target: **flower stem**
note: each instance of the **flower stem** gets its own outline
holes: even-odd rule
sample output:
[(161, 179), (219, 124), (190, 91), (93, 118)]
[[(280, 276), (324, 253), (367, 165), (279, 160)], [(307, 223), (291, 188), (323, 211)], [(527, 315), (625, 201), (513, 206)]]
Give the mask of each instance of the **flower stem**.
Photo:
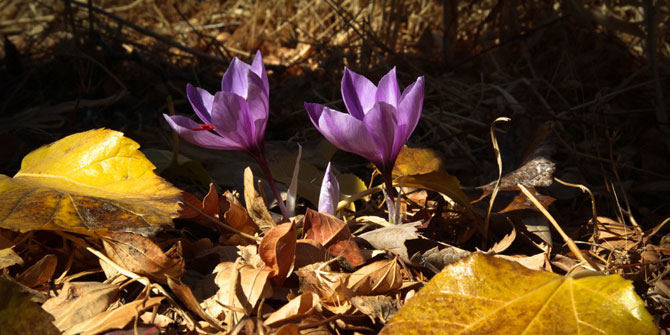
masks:
[(260, 167), (264, 174), (267, 181), (268, 181), (271, 188), (276, 199), (282, 215), (285, 220), (288, 220), (288, 213), (283, 200), (279, 191), (278, 190), (264, 154), (262, 153), (257, 156), (253, 155)]
[(392, 173), (391, 171), (381, 173), (384, 180), (386, 192), (388, 196), (387, 202), (388, 210), (391, 215), (389, 221), (394, 224), (399, 224), (396, 221), (399, 217), (398, 213), (395, 212), (395, 202), (398, 200), (394, 200), (394, 191)]

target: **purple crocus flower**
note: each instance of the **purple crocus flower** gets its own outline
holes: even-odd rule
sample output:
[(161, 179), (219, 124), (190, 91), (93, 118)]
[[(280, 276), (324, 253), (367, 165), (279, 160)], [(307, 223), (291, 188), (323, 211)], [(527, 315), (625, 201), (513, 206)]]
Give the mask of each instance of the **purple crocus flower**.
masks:
[[(260, 52), (257, 52), (252, 64), (248, 65), (235, 57), (222, 77), (221, 90), (212, 95), (204, 89), (187, 84), (187, 96), (196, 114), (204, 124), (199, 124), (187, 117), (181, 115), (169, 116), (164, 114), (165, 118), (172, 128), (183, 138), (189, 142), (207, 148), (222, 150), (237, 150), (246, 152), (255, 158), (263, 154), (263, 143), (269, 110), (269, 87), (268, 80)], [(215, 133), (208, 131), (212, 129)]]
[(318, 206), (318, 211), (330, 214), (335, 215), (337, 210), (337, 206), (339, 201), (340, 193), (339, 184), (334, 174), (331, 170), (331, 163), (329, 162), (324, 175), (320, 191)]
[(304, 103), (313, 124), (330, 142), (340, 149), (357, 154), (369, 160), (376, 165), (383, 174), (391, 173), (395, 160), (417, 125), (421, 114), (423, 102), (424, 78), (420, 77), (401, 93), (397, 82), (395, 67), (380, 80), (379, 86), (375, 86), (372, 82), (363, 76), (353, 72), (346, 68), (341, 85), (342, 94), (348, 114), (340, 112), (319, 104)]
[(340, 112), (319, 104), (304, 103), (312, 122), (322, 135), (339, 149), (357, 154), (371, 161), (381, 172), (385, 180), (388, 193), (392, 191), (392, 170), (399, 153), (413, 132), (419, 120), (422, 109), (424, 94), (424, 78), (420, 77), (401, 93), (397, 82), (395, 67), (381, 79), (378, 86), (363, 76), (353, 72), (345, 67), (341, 85), (342, 95), (348, 114)]
[(269, 113), (269, 85), (267, 76), (260, 51), (258, 51), (251, 65), (244, 63), (235, 57), (222, 77), (221, 90), (212, 95), (207, 90), (187, 84), (187, 96), (195, 113), (203, 123), (199, 124), (187, 117), (179, 115), (171, 116), (164, 114), (166, 121), (180, 136), (190, 143), (207, 148), (221, 150), (236, 150), (246, 152), (256, 160), (263, 171), (273, 191), (283, 215), (287, 218), (285, 206), (273, 180), (265, 157), (264, 146), (264, 136)]

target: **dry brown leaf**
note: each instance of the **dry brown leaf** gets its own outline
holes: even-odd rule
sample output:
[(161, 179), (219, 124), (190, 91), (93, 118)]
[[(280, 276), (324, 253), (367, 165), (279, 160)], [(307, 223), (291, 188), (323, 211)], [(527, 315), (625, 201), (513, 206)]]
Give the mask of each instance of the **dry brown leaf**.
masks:
[(305, 266), (319, 262), (325, 262), (328, 258), (327, 253), (323, 247), (320, 243), (314, 240), (310, 239), (301, 239), (297, 240), (296, 249), (296, 254), (294, 264), (294, 268), (297, 270)]
[(40, 285), (48, 281), (53, 275), (56, 269), (57, 264), (58, 260), (56, 256), (52, 254), (48, 254), (17, 276), (16, 280), (29, 287), (35, 287)]
[(210, 325), (220, 331), (226, 331), (226, 329), (220, 325), (218, 321), (204, 311), (188, 286), (182, 283), (180, 280), (168, 275), (167, 276), (167, 283), (170, 288), (184, 305), (190, 310), (196, 314), (204, 320)]
[(96, 231), (133, 231), (145, 234), (152, 234), (162, 227), (172, 225), (172, 218), (177, 216), (179, 198), (181, 191), (153, 173), (154, 166), (138, 149), (139, 145), (119, 132), (105, 129), (98, 129), (71, 135), (49, 145), (44, 146), (30, 153), (23, 159), (20, 171), (12, 178), (0, 174), (0, 227), (23, 231), (40, 229), (69, 231), (95, 236)]
[(136, 317), (143, 311), (156, 305), (160, 304), (164, 297), (154, 297), (144, 300), (140, 299), (129, 303), (115, 309), (104, 312), (83, 322), (77, 324), (63, 333), (63, 335), (73, 335), (77, 334), (86, 335), (92, 335), (101, 333), (113, 329), (121, 329), (125, 327)]
[(276, 334), (277, 335), (301, 335), (299, 326), (293, 324), (286, 324), (277, 329)]
[[(270, 271), (265, 269), (258, 269), (248, 265), (242, 265), (236, 268), (236, 264), (231, 262), (222, 262), (214, 269), (213, 273), (216, 273), (215, 283), (219, 288), (215, 296), (208, 299), (203, 303), (207, 311), (216, 317), (220, 319), (222, 314), (228, 309), (221, 306), (229, 306), (244, 312), (236, 312), (236, 316), (238, 320), (246, 314), (250, 316), (260, 299), (271, 297), (273, 292), (272, 287), (269, 282)], [(233, 284), (235, 287), (234, 297), (231, 297), (231, 290)], [(232, 300), (233, 304), (229, 305)]]
[(508, 234), (505, 235), (502, 239), (497, 242), (488, 250), (489, 252), (500, 253), (504, 251), (511, 246), (514, 241), (516, 238), (516, 227), (515, 229), (513, 225), (512, 227), (512, 231)]
[(269, 230), (263, 238), (258, 248), (258, 254), (266, 265), (266, 268), (271, 269), (271, 277), (274, 284), (281, 285), (289, 274), (292, 269), (295, 256), (297, 235), (296, 228), (292, 221), (277, 226)]
[(349, 310), (351, 306), (349, 299), (354, 295), (347, 286), (349, 274), (336, 272), (331, 272), (327, 266), (327, 263), (316, 263), (304, 267), (295, 273), (300, 277), (300, 290), (304, 292), (315, 292), (319, 296), (323, 306), (334, 313), (343, 313)]
[[(225, 193), (221, 197), (219, 203), (221, 212), (226, 224), (239, 231), (253, 236), (254, 235), (259, 232), (259, 227), (257, 226), (249, 215), (246, 209), (229, 193)], [(248, 239), (244, 238), (236, 234), (235, 234), (220, 242), (227, 245), (245, 245), (253, 242)]]
[(23, 260), (11, 247), (9, 248), (0, 249), (0, 270), (4, 269), (17, 264), (22, 265), (24, 264)]
[(265, 324), (271, 327), (277, 327), (288, 322), (299, 320), (313, 313), (320, 312), (321, 308), (318, 295), (312, 292), (306, 292), (289, 301), (289, 302), (274, 312), (265, 320)]
[(181, 256), (180, 245), (178, 242), (175, 257), (169, 257), (151, 240), (142, 236), (130, 233), (109, 233), (103, 239), (103, 243), (107, 256), (116, 263), (131, 272), (141, 275), (147, 276), (159, 282), (163, 283), (167, 282), (165, 274), (179, 279), (184, 272), (184, 261)]
[(361, 312), (371, 317), (373, 321), (377, 319), (384, 323), (390, 320), (391, 318), (399, 308), (398, 304), (394, 298), (386, 295), (376, 295), (374, 296), (358, 296), (351, 299), (353, 305)]
[(46, 301), (41, 307), (55, 317), (54, 323), (61, 331), (65, 331), (75, 325), (85, 321), (105, 311), (114, 302), (119, 299), (120, 292), (117, 286), (104, 283), (94, 282), (66, 282), (57, 297), (54, 297)]
[(260, 229), (264, 231), (276, 226), (276, 224), (272, 217), (261, 196), (257, 192), (255, 188), (254, 177), (250, 167), (244, 169), (244, 198), (248, 214)]
[(384, 294), (396, 290), (402, 286), (402, 274), (396, 258), (383, 260), (372, 263), (365, 266), (350, 275), (346, 286), (357, 295), (373, 295)]
[(314, 240), (320, 243), (335, 257), (340, 256), (347, 260), (352, 266), (356, 267), (365, 263), (365, 260), (358, 246), (352, 236), (346, 223), (329, 214), (315, 211), (311, 209), (306, 210), (304, 222), (304, 230), (305, 238)]

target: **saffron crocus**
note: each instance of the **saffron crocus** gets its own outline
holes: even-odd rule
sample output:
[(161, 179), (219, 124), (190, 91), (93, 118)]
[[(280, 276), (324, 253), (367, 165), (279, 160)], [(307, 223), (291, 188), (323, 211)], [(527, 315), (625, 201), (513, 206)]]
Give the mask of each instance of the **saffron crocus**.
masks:
[(331, 163), (329, 162), (325, 172), (321, 186), (318, 205), (318, 211), (334, 215), (336, 214), (338, 204), (340, 195), (339, 184), (334, 174), (331, 170)]
[(235, 57), (222, 77), (221, 90), (212, 95), (207, 90), (187, 84), (187, 96), (195, 113), (200, 119), (202, 123), (197, 123), (189, 118), (180, 115), (170, 116), (164, 114), (165, 119), (178, 134), (187, 141), (196, 145), (212, 149), (223, 150), (236, 150), (246, 152), (255, 159), (263, 171), (274, 193), (283, 216), (287, 218), (286, 209), (272, 177), (265, 157), (264, 146), (264, 140), (265, 130), (269, 113), (269, 83), (259, 50), (250, 66)]
[(341, 85), (342, 95), (348, 114), (340, 112), (319, 104), (304, 103), (312, 122), (322, 135), (339, 149), (357, 154), (369, 160), (376, 165), (383, 175), (388, 193), (392, 195), (392, 170), (398, 155), (416, 127), (421, 114), (424, 95), (424, 78), (420, 77), (401, 93), (397, 82), (395, 68), (385, 75), (376, 87), (370, 80), (345, 68)]

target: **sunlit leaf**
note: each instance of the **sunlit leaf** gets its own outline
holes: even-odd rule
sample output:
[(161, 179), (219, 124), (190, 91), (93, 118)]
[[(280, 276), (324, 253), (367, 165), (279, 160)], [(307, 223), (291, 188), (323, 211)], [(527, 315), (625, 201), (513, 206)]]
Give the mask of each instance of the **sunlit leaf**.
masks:
[(98, 129), (72, 135), (33, 151), (23, 159), (20, 171), (12, 178), (0, 174), (0, 227), (22, 231), (41, 229), (69, 231), (92, 235), (96, 230), (131, 231), (150, 234), (162, 226), (171, 225), (171, 219), (177, 216), (180, 191), (153, 173), (154, 166), (138, 149), (139, 145), (119, 132), (105, 129)]
[(178, 243), (175, 252), (168, 253), (164, 253), (159, 246), (149, 239), (132, 233), (109, 233), (103, 240), (103, 244), (108, 257), (119, 265), (132, 272), (140, 275), (144, 275), (163, 283), (167, 283), (166, 275), (178, 278), (184, 273), (184, 261), (181, 255), (180, 247)]
[(296, 248), (297, 233), (294, 222), (287, 222), (270, 229), (263, 238), (258, 248), (258, 253), (268, 269), (272, 271), (270, 276), (274, 284), (281, 285), (292, 269)]
[(393, 176), (396, 177), (410, 175), (426, 174), (428, 173), (442, 171), (445, 167), (441, 155), (434, 150), (427, 148), (415, 148), (403, 147), (398, 156), (393, 169)]
[(643, 301), (636, 295), (630, 282), (617, 275), (576, 278), (562, 276), (552, 273), (527, 269), (518, 263), (477, 254), (448, 266), (438, 274), (415, 296), (404, 305), (380, 334), (428, 333), (433, 334), (658, 334), (651, 315), (645, 310)]
[(120, 291), (116, 285), (94, 282), (66, 282), (57, 297), (50, 298), (41, 306), (47, 311), (55, 317), (55, 324), (62, 332), (79, 323), (83, 322), (105, 311), (114, 302), (119, 298)]
[(343, 221), (327, 213), (322, 213), (309, 209), (305, 214), (304, 226), (305, 238), (314, 240), (322, 244), (332, 256), (340, 256), (347, 260), (354, 267), (364, 264), (365, 260), (359, 248), (350, 232), (347, 224)]

